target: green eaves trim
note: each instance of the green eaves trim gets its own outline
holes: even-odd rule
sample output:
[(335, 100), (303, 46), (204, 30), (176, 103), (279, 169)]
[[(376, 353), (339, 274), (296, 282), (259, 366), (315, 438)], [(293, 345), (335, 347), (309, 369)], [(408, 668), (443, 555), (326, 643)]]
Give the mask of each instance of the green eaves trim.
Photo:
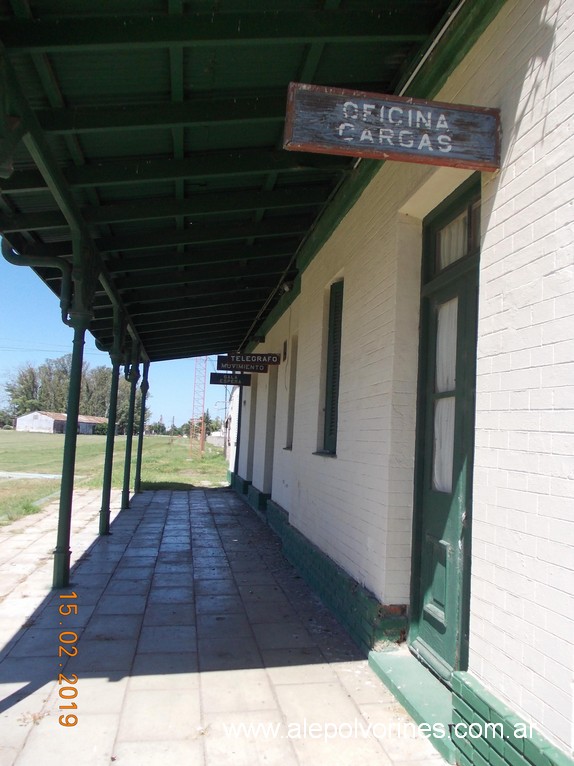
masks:
[[(507, 0), (467, 0), (440, 41), (410, 85), (405, 95), (431, 99), (438, 93), (448, 78), (468, 53), (478, 39), (500, 11)], [(301, 275), (367, 187), (385, 162), (363, 159), (347, 177), (330, 203), (325, 208), (318, 222), (306, 240), (297, 257), (297, 266)], [(283, 298), (262, 327), (264, 334), (289, 306), (294, 296), (289, 295)], [(411, 73), (407, 73), (403, 81), (407, 81)], [(459, 4), (454, 2), (453, 8)]]
[[(432, 99), (441, 89), (452, 72), (453, 72), (497, 15), (507, 0), (467, 0), (465, 4), (419, 72), (410, 84), (406, 95), (414, 97)], [(438, 28), (439, 30), (458, 4), (456, 0)], [(398, 91), (408, 79), (408, 73), (399, 84)]]
[[(257, 330), (257, 335), (261, 336), (265, 336), (281, 317), (299, 295), (301, 288), (301, 281), (300, 274), (298, 274), (290, 291), (284, 294), (280, 301), (273, 309)], [(246, 347), (246, 352), (252, 352), (259, 342), (250, 342)]]
[[(431, 99), (438, 93), (445, 82), (469, 51), (503, 6), (506, 0), (467, 0), (447, 31), (409, 87), (405, 94), (422, 98)], [(301, 273), (304, 271), (357, 200), (384, 163), (376, 160), (362, 160), (342, 184), (338, 192), (323, 214), (298, 255), (297, 265)]]

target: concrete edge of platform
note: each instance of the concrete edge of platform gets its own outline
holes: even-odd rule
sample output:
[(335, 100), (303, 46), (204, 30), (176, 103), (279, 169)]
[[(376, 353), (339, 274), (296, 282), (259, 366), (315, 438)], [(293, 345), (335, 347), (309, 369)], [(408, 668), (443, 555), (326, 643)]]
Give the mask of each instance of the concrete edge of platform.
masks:
[(424, 725), (429, 738), (440, 754), (450, 763), (455, 763), (456, 751), (450, 735), (450, 726), (452, 722), (452, 692), (434, 676), (405, 648), (401, 649), (378, 652), (373, 650), (369, 654), (369, 665), (378, 677), (405, 708), (419, 726)]

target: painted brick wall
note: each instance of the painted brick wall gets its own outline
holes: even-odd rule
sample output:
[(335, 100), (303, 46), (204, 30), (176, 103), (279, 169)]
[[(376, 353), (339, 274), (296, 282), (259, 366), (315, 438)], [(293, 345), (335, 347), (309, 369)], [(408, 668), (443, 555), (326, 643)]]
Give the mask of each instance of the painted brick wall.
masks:
[[(483, 176), (482, 235), (480, 289), (470, 655), (470, 674), (566, 751), (572, 749), (574, 598), (574, 311), (573, 102), (574, 4), (563, 0), (510, 0), (436, 98), (448, 101), (501, 107), (503, 131), (503, 168), (499, 173)], [(278, 502), (289, 510), (291, 523), (385, 604), (408, 601), (417, 364), (420, 219), (454, 188), (450, 172), (387, 162), (303, 275), (299, 309), (299, 350), (292, 492), (273, 487)], [(333, 279), (345, 279), (337, 458), (317, 456), (326, 292)]]
[(253, 462), (254, 442), (253, 433), (255, 425), (255, 417), (257, 398), (257, 376), (252, 376), (251, 386), (243, 389), (243, 395), (240, 404), (241, 412), (240, 447), (238, 465), (238, 473), (244, 480), (251, 481), (253, 476)]
[(287, 360), (282, 360), (278, 369), (274, 459), (272, 496), (273, 500), (286, 510), (290, 510), (292, 506), (293, 482), (293, 449), (287, 449), (287, 427), (289, 403), (289, 395), (291, 366), (295, 361), (291, 358), (292, 340), (293, 336), (298, 334), (298, 310), (299, 302), (297, 298), (290, 307), (268, 334), (266, 341), (266, 347), (282, 354), (285, 340), (287, 344)]
[[(296, 416), (293, 455), (297, 480), (290, 509), (290, 522), (385, 604), (408, 603), (409, 593), (419, 296), (420, 284), (420, 222), (402, 221), (398, 213), (399, 190), (414, 190), (431, 172), (427, 168), (387, 165), (304, 273), (299, 301), (299, 344)], [(326, 316), (326, 298), (331, 282), (344, 278), (342, 346), (337, 457), (314, 455), (321, 440), (321, 394), (323, 383)]]
[(483, 241), (481, 259), (474, 498), (470, 672), (567, 751), (573, 748), (574, 532), (574, 327), (574, 4), (555, 0), (544, 3), (527, 0), (510, 0), (441, 94), (455, 101), (501, 106), (503, 130), (503, 167), (498, 175), (483, 178)]
[(275, 380), (278, 371), (270, 367), (268, 373), (257, 375), (257, 393), (255, 413), (255, 428), (253, 434), (253, 448), (254, 452), (252, 480), (254, 487), (267, 494), (271, 494), (271, 484), (272, 478), (270, 462), (275, 446), (273, 439), (275, 414), (276, 410), (275, 393), (276, 389)]

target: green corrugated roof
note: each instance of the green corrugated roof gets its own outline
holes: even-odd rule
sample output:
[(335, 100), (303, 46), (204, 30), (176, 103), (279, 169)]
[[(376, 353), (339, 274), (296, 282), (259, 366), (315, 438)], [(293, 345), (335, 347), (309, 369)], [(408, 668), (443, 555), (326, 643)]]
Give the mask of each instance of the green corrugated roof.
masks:
[[(155, 360), (224, 352), (244, 346), (278, 303), (280, 283), (297, 279), (295, 255), (354, 163), (348, 159), (281, 151), (287, 87), (291, 80), (390, 93), (431, 38), (451, 0), (209, 0), (97, 0), (1, 0), (0, 5), (0, 38), (5, 56), (49, 155), (48, 170), (20, 142), (14, 154), (14, 174), (1, 182), (0, 229), (17, 251), (72, 260), (72, 233), (46, 176), (56, 165), (92, 240), (95, 257), (101, 257), (118, 303), (143, 344), (143, 358)], [(105, 346), (113, 335), (113, 306), (107, 289), (97, 293), (90, 331)], [(57, 294), (61, 288), (57, 270), (38, 268), (38, 273)], [(7, 102), (8, 116), (16, 103)]]

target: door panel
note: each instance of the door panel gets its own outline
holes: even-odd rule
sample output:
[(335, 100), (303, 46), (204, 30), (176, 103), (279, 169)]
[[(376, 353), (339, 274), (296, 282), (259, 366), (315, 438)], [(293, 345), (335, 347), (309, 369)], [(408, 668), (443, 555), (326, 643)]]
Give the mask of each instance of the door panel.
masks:
[(429, 258), (432, 264), (423, 292), (421, 316), (421, 350), (417, 447), (417, 469), (415, 501), (415, 543), (413, 549), (413, 602), (409, 642), (411, 651), (448, 682), (452, 671), (464, 666), (468, 628), (468, 585), (470, 570), (469, 528), (472, 491), (472, 457), (473, 453), (478, 254), (472, 245), (478, 241), (471, 229), (473, 219), (477, 222), (475, 197), (454, 206), (453, 218), (444, 215), (431, 228)]

